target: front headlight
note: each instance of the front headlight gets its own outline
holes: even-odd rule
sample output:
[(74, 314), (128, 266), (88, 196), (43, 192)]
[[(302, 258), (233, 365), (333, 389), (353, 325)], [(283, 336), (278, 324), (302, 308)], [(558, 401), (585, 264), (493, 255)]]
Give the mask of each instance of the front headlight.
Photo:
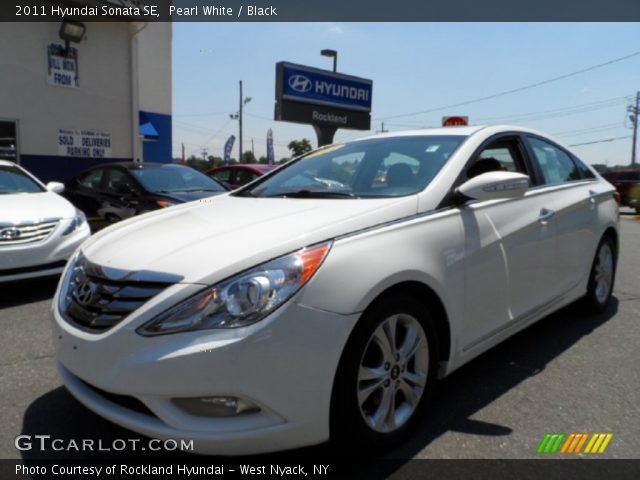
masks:
[(67, 227), (62, 234), (64, 236), (68, 235), (78, 229), (87, 222), (85, 214), (80, 210), (76, 208), (76, 212), (74, 217), (71, 222)]
[(322, 263), (330, 248), (331, 241), (305, 248), (293, 253), (268, 262), (202, 291), (163, 313), (137, 330), (141, 335), (149, 336), (196, 330), (220, 328), (236, 328), (250, 325), (264, 318), (294, 295), (313, 275)]

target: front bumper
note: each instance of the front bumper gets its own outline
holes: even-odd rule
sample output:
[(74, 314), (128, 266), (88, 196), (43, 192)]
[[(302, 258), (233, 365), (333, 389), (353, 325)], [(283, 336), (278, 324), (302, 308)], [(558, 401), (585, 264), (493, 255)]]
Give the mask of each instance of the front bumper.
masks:
[(11, 246), (0, 246), (0, 283), (57, 274), (63, 271), (64, 265), (73, 253), (90, 235), (90, 229), (86, 221), (80, 228), (63, 237), (62, 233), (72, 220), (63, 218), (49, 237), (44, 241)]
[[(61, 376), (66, 386), (78, 400), (96, 413), (124, 427), (155, 438), (194, 440), (194, 450), (199, 453), (227, 455), (255, 454), (321, 443), (329, 438), (329, 415), (332, 386), (341, 353), (358, 315), (340, 315), (308, 308), (289, 302), (265, 319), (251, 326), (233, 330), (213, 330), (148, 337), (139, 336), (134, 330), (142, 320), (124, 321), (125, 325), (97, 335), (80, 331), (62, 319), (56, 308), (53, 309), (54, 338)], [(260, 407), (260, 412), (230, 417), (207, 417), (192, 415), (177, 406), (171, 399), (233, 395), (248, 400)], [(111, 394), (127, 395), (142, 403), (149, 411), (141, 412), (113, 401)]]

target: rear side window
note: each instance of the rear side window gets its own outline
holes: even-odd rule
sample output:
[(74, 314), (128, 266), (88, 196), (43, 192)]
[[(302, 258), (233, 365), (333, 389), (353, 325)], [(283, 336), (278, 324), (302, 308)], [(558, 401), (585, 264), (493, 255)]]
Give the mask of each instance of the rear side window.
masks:
[(98, 190), (100, 187), (104, 170), (105, 169), (97, 169), (89, 172), (80, 178), (79, 184), (88, 189), (94, 190)]
[(574, 156), (572, 156), (573, 160), (577, 167), (583, 179), (594, 179), (596, 178), (592, 171), (578, 158)]
[(236, 172), (236, 184), (243, 185), (250, 182), (254, 180), (260, 176), (260, 174), (249, 170), (241, 169)]
[(636, 181), (640, 181), (640, 171), (625, 171), (620, 173), (618, 178), (621, 180)]
[(551, 144), (545, 141), (532, 137), (528, 137), (528, 140), (543, 176), (543, 183), (547, 185), (554, 185), (582, 179), (583, 175), (577, 165), (567, 153)]
[(209, 175), (211, 176), (211, 177), (220, 182), (225, 182), (229, 183), (232, 171), (231, 169), (223, 169), (225, 170), (220, 170)]

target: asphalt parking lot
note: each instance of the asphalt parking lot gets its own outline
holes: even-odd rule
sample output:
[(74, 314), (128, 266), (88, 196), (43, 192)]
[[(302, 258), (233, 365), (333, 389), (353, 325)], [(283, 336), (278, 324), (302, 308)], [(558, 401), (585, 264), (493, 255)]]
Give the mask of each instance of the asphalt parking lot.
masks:
[[(640, 265), (640, 222), (628, 212), (621, 219), (621, 254), (613, 303), (609, 310), (599, 316), (587, 317), (572, 305), (541, 321), (475, 360), (444, 381), (422, 426), (412, 440), (387, 454), (392, 458), (535, 458), (537, 446), (546, 432), (612, 432), (614, 437), (602, 457), (611, 458), (640, 458)], [(66, 452), (18, 452), (14, 446), (15, 436), (45, 434), (64, 439), (92, 438), (107, 441), (117, 438), (135, 438), (139, 436), (104, 421), (78, 403), (62, 386), (55, 368), (48, 313), (57, 279), (45, 279), (0, 286), (0, 420), (0, 458), (43, 458), (70, 457)], [(298, 450), (301, 458), (323, 453), (326, 446)]]

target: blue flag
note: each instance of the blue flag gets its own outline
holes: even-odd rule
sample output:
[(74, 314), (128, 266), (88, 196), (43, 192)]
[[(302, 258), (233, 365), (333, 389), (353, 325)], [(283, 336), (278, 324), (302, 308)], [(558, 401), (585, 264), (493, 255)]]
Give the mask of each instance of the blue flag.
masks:
[(235, 136), (231, 135), (225, 144), (224, 149), (224, 164), (226, 165), (230, 165), (231, 163), (231, 154), (233, 147), (234, 142), (235, 140)]
[(273, 133), (271, 129), (269, 129), (267, 133), (267, 163), (271, 165), (275, 164), (275, 158), (273, 142)]

